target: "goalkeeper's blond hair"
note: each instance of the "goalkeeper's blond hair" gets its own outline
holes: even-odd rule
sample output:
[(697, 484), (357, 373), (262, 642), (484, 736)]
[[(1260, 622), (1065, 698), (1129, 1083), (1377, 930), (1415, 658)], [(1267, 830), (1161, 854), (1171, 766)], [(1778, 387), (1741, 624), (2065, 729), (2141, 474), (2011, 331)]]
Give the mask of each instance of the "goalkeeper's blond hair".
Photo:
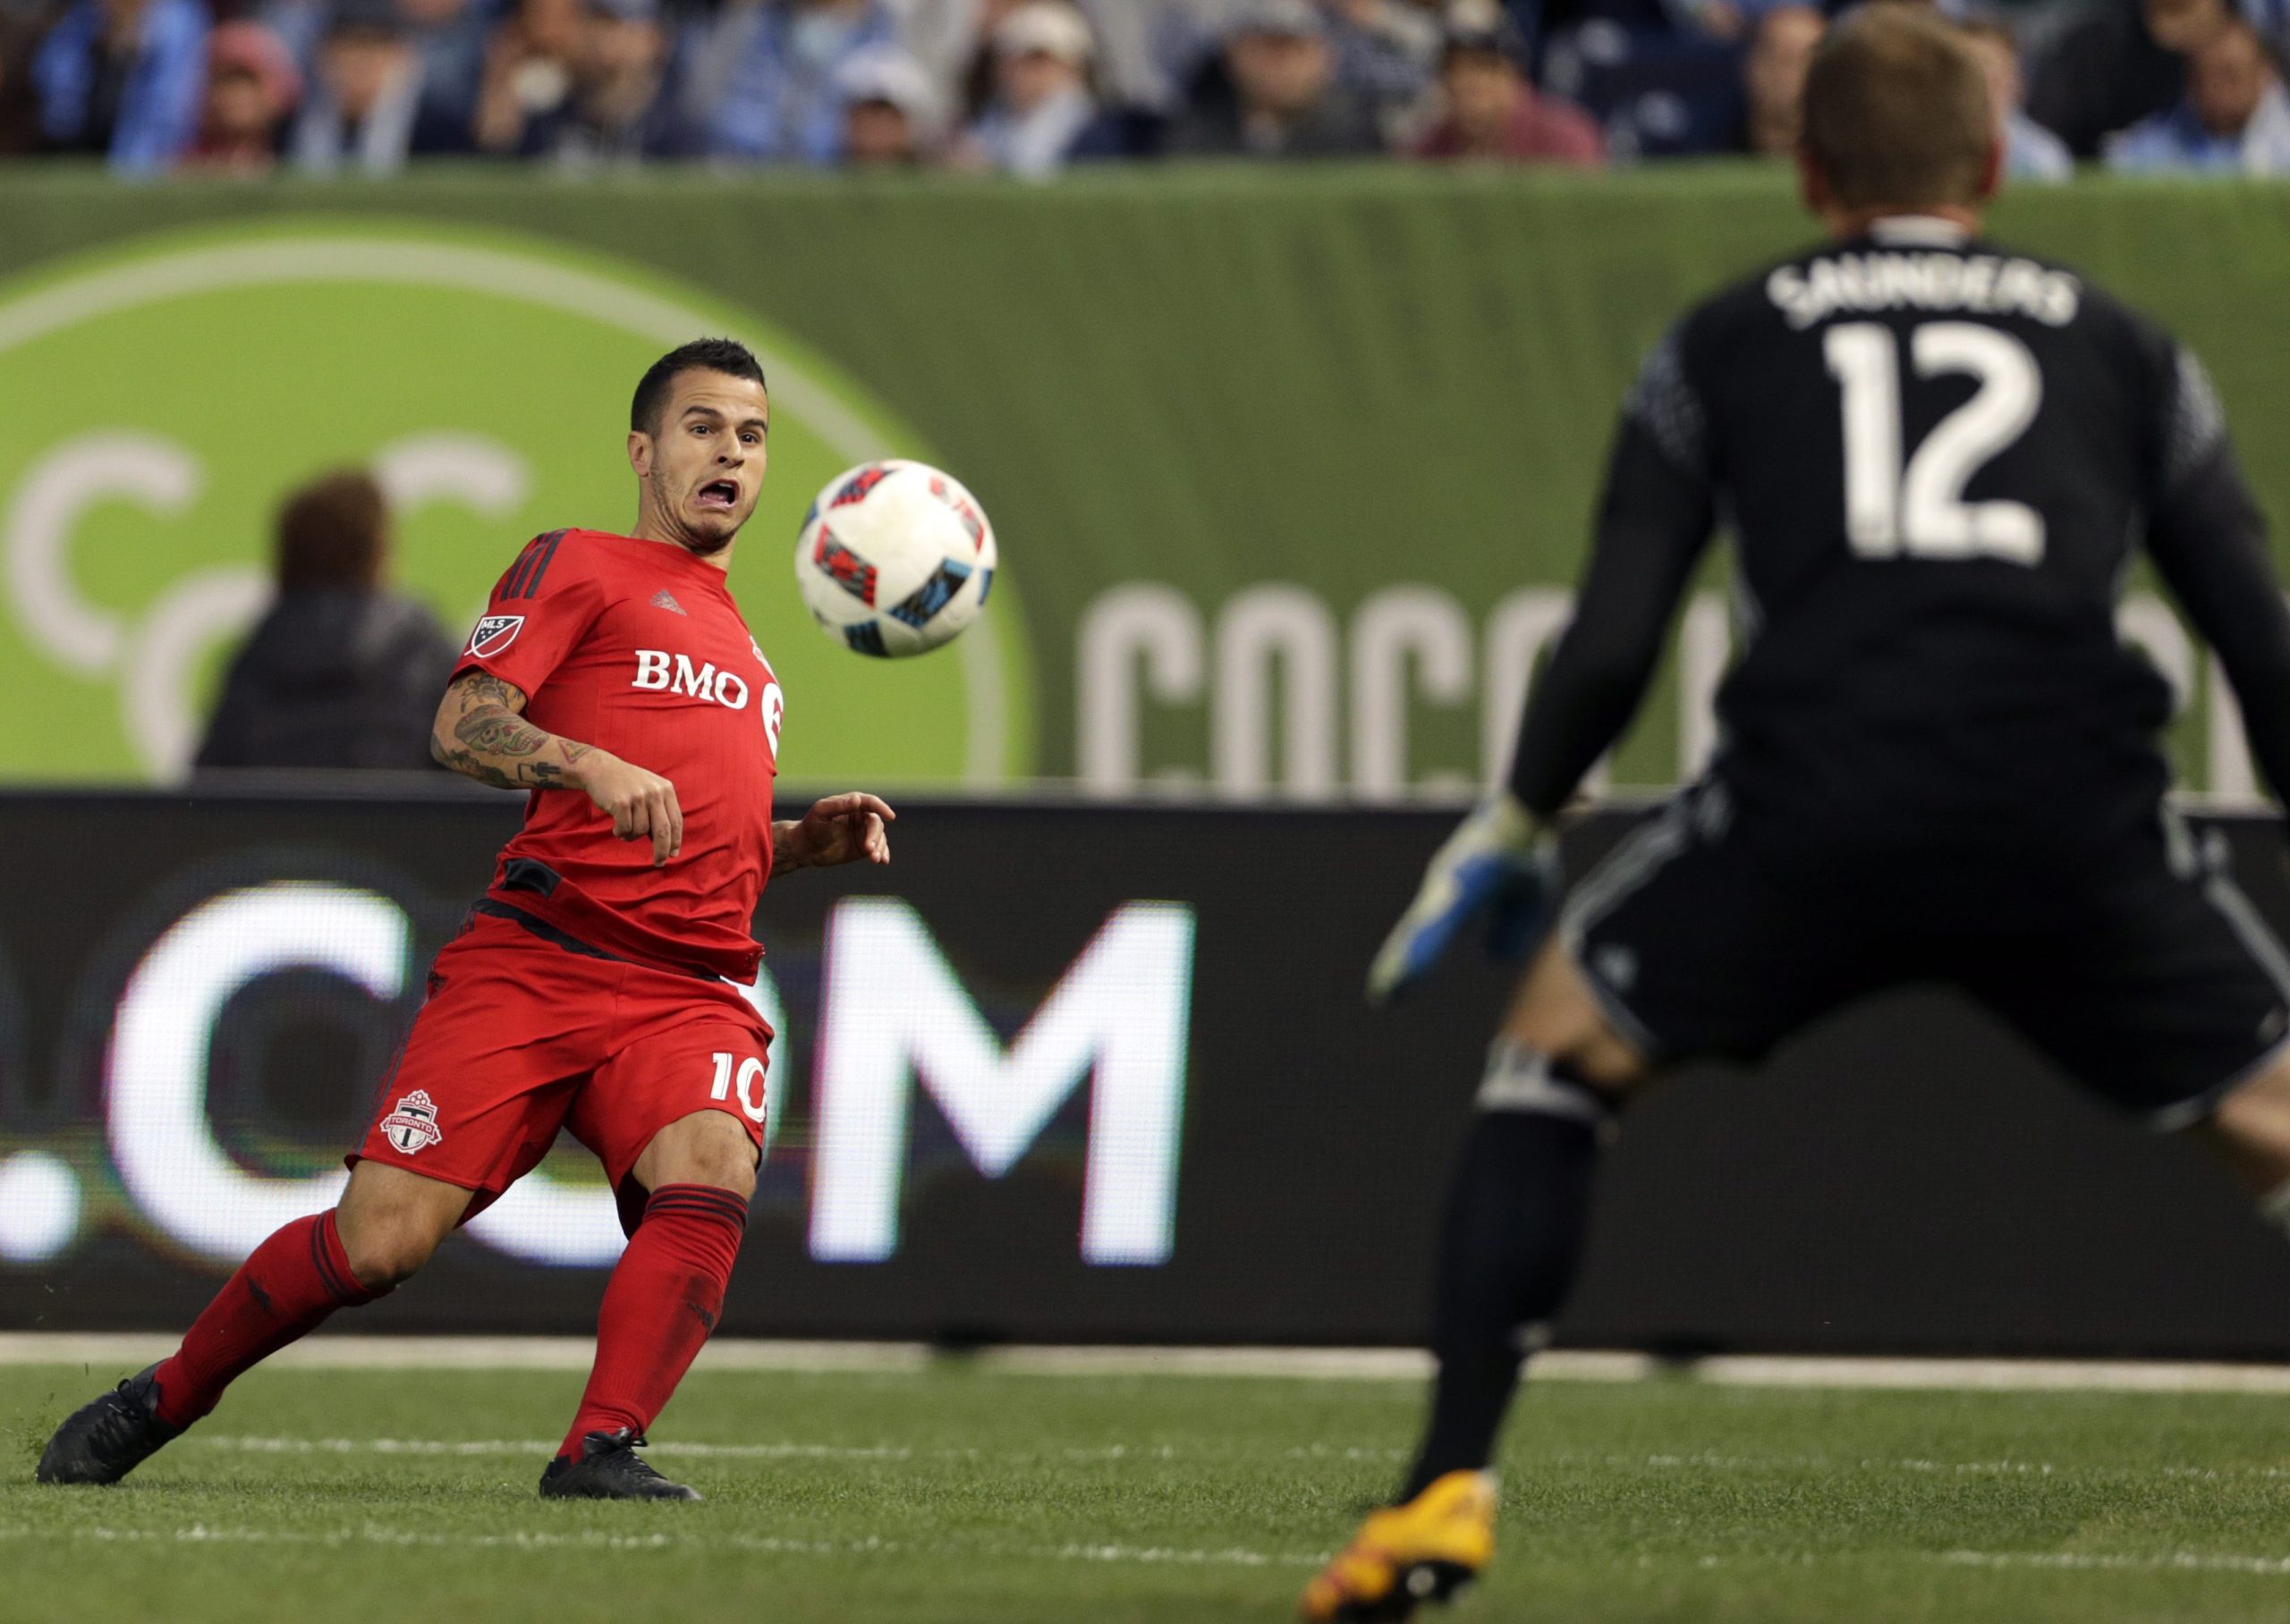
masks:
[(1924, 6), (1883, 0), (1862, 6), (1828, 30), (1811, 65), (1803, 95), (1802, 146), (1840, 205), (1852, 209), (1928, 207), (1975, 203), (1987, 190), (1998, 131), (1981, 67), (1962, 30)]

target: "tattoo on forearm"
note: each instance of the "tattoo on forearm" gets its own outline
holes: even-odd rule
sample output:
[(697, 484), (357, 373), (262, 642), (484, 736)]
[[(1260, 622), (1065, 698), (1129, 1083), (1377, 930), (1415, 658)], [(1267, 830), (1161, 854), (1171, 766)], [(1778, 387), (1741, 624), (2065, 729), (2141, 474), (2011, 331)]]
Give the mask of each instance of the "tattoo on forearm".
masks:
[(455, 736), (477, 753), (516, 757), (536, 755), (549, 740), (551, 736), (510, 712), (488, 706), (466, 713), (456, 724)]
[(458, 706), (451, 740), (433, 737), (432, 756), (443, 765), (480, 782), (502, 789), (541, 789), (570, 787), (572, 765), (592, 752), (592, 747), (557, 738), (521, 716), (523, 693), (499, 678), (476, 672), (456, 682), (450, 691)]
[(439, 746), (438, 741), (433, 740), (433, 755), (444, 766), (493, 787), (508, 790), (526, 787), (508, 774), (481, 759), (466, 749)]

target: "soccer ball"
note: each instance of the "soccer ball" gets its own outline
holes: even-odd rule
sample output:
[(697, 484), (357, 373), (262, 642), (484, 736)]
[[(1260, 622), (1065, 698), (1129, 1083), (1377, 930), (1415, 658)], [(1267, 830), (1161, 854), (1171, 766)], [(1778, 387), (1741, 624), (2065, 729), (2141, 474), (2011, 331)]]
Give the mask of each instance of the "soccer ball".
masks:
[(927, 652), (953, 639), (979, 616), (987, 600), (997, 561), (994, 532), (980, 504), (960, 483), (937, 469), (912, 461), (886, 460), (850, 469), (829, 483), (813, 503), (800, 535), (795, 561), (799, 588), (810, 613), (827, 634), (864, 655), (901, 658)]

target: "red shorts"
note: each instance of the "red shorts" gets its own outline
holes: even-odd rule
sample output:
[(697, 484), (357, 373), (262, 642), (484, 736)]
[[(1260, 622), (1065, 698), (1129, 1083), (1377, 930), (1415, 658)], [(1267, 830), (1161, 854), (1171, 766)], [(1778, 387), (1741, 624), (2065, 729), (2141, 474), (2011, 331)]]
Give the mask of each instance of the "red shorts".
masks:
[(472, 1190), (472, 1215), (538, 1164), (564, 1128), (598, 1156), (617, 1189), (659, 1129), (698, 1111), (718, 1110), (740, 1120), (761, 1153), (768, 1112), (764, 1075), (771, 1029), (732, 984), (573, 952), (505, 918), (477, 914), (436, 958), (427, 999), (378, 1095), (372, 1126), (350, 1163), (367, 1158)]

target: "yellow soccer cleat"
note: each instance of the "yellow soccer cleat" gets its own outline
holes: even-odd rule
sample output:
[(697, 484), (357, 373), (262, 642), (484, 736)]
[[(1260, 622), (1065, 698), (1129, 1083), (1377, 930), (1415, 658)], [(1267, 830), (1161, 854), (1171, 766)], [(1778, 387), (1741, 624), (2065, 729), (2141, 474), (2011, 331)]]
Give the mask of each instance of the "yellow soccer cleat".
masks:
[(1494, 1474), (1482, 1471), (1455, 1471), (1438, 1477), (1409, 1502), (1373, 1512), (1353, 1540), (1308, 1586), (1299, 1605), (1299, 1617), (1314, 1624), (1397, 1624), (1411, 1618), (1420, 1603), (1448, 1601), (1479, 1575), (1492, 1557), (1497, 1495)]

